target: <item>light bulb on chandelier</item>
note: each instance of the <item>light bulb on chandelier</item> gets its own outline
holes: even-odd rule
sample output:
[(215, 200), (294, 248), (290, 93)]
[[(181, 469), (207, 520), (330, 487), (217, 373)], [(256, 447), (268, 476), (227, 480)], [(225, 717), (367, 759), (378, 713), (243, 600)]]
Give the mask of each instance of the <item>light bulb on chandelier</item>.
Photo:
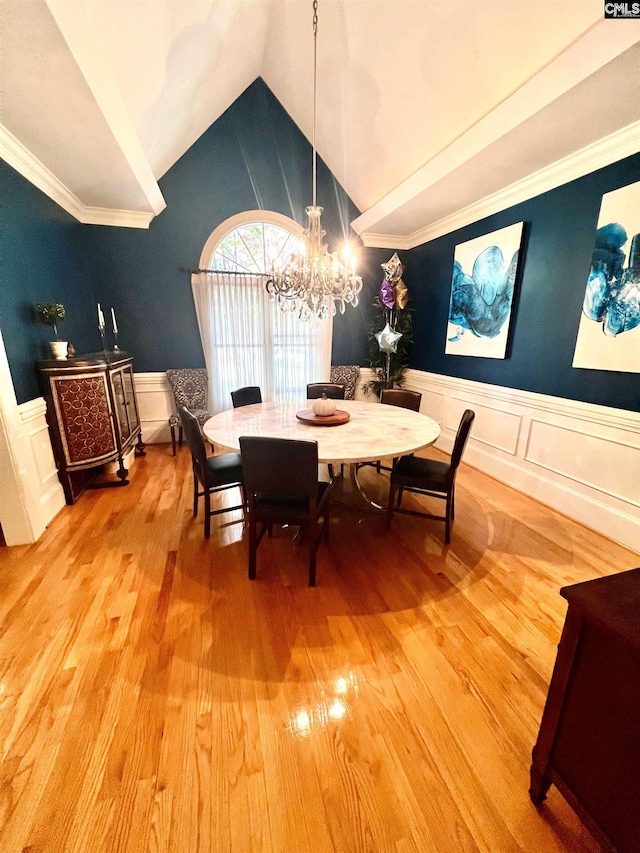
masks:
[(284, 312), (297, 311), (301, 320), (321, 319), (326, 321), (338, 312), (343, 314), (347, 304), (358, 306), (358, 295), (363, 287), (362, 278), (356, 274), (356, 260), (349, 245), (345, 248), (345, 264), (341, 263), (336, 252), (330, 253), (322, 238), (327, 234), (322, 228), (320, 218), (324, 208), (316, 206), (316, 149), (315, 138), (316, 122), (318, 1), (314, 0), (313, 9), (314, 57), (313, 61), (314, 83), (313, 126), (313, 205), (306, 208), (308, 225), (303, 234), (300, 250), (281, 266), (278, 260), (274, 260), (266, 286), (270, 298), (276, 302)]

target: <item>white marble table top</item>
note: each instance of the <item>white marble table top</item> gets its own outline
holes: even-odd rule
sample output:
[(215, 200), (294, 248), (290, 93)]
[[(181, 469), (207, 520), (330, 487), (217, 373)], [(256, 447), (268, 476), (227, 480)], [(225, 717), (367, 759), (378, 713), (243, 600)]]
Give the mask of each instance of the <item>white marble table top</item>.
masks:
[(440, 434), (440, 428), (436, 421), (422, 414), (394, 406), (350, 400), (337, 400), (337, 409), (350, 413), (350, 420), (344, 424), (333, 426), (317, 426), (300, 422), (296, 417), (296, 412), (311, 408), (313, 400), (294, 403), (269, 403), (255, 404), (225, 411), (208, 420), (203, 427), (204, 436), (218, 448), (238, 452), (240, 436), (248, 435), (317, 441), (319, 462), (339, 462), (350, 463), (372, 461), (385, 457), (396, 457), (416, 451), (434, 443)]

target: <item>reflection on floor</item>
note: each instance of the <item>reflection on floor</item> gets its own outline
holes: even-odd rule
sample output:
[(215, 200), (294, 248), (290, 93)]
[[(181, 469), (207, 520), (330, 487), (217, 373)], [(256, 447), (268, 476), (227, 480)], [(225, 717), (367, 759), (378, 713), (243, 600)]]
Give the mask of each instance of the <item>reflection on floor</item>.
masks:
[[(565, 612), (560, 586), (640, 565), (639, 557), (462, 464), (458, 479), (456, 515), (450, 547), (443, 544), (443, 524), (401, 515), (386, 532), (384, 517), (336, 508), (329, 539), (318, 551), (318, 587), (308, 589), (306, 549), (293, 543), (294, 530), (278, 530), (260, 546), (257, 581), (248, 581), (246, 537), (240, 512), (214, 517), (211, 539), (204, 541), (202, 518), (192, 519), (190, 458), (185, 448), (173, 459), (169, 447), (153, 446), (137, 462), (128, 488), (89, 492), (59, 515), (36, 545), (0, 550), (0, 851), (41, 853), (141, 851), (272, 853), (457, 851), (597, 851), (597, 846), (555, 789), (538, 812), (528, 800), (529, 766)], [(367, 489), (384, 503), (386, 477), (369, 468), (362, 473)], [(215, 500), (237, 501), (232, 490)]]

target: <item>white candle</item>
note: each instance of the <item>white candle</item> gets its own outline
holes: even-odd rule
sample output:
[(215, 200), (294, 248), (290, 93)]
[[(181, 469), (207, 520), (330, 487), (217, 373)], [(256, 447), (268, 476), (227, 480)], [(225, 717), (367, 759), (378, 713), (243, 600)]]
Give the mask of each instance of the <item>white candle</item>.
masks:
[(98, 321), (99, 329), (103, 330), (105, 327), (105, 322), (103, 312), (102, 312), (100, 304), (98, 303), (97, 307), (98, 317)]
[(113, 327), (113, 331), (116, 335), (118, 332), (118, 328), (117, 326), (115, 313), (113, 308), (111, 308), (111, 314)]

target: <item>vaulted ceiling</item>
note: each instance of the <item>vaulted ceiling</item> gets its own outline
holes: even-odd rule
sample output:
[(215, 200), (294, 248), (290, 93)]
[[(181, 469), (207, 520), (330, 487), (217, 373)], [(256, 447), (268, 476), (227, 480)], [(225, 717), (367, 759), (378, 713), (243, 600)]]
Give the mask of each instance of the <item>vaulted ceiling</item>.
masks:
[[(363, 214), (353, 224), (367, 244), (407, 248), (488, 213), (640, 150), (640, 21), (603, 21), (603, 0), (319, 0), (317, 150)], [(143, 227), (166, 206), (157, 181), (258, 75), (262, 77), (309, 140), (312, 133), (312, 0), (0, 0), (0, 155), (82, 221)]]

